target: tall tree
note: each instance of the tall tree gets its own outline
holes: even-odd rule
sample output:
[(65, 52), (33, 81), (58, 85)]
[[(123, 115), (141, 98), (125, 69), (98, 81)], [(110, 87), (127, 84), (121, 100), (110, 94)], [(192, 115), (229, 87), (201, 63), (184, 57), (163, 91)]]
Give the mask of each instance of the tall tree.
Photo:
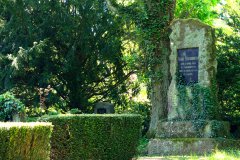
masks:
[[(169, 56), (171, 51), (170, 48), (170, 41), (169, 39), (170, 31), (169, 27), (170, 23), (173, 19), (174, 12), (175, 6), (175, 0), (169, 0), (161, 1), (155, 0), (153, 1), (145, 1), (145, 9), (147, 17), (142, 29), (146, 34), (143, 43), (145, 44), (144, 49), (149, 67), (150, 74), (151, 78), (150, 85), (151, 89), (150, 96), (152, 105), (151, 118), (149, 130), (149, 135), (154, 136), (156, 130), (157, 124), (159, 120), (163, 120), (167, 118), (167, 105), (168, 107), (167, 98), (167, 94), (170, 80), (169, 63)], [(145, 43), (147, 40), (150, 44)]]
[[(12, 1), (0, 0), (0, 18), (4, 25), (0, 27), (0, 62), (1, 71), (0, 76), (1, 83), (0, 88), (2, 92), (10, 89), (17, 93), (23, 97), (27, 95), (29, 99), (36, 100), (37, 94), (36, 89), (50, 85), (54, 88), (54, 96), (58, 97), (55, 102), (62, 101), (72, 108), (78, 108), (84, 111), (88, 110), (87, 106), (91, 102), (95, 102), (104, 99), (114, 100), (118, 101), (120, 94), (126, 91), (126, 87), (123, 83), (130, 74), (125, 70), (125, 63), (122, 58), (122, 43), (121, 38), (123, 34), (122, 27), (122, 22), (120, 17), (113, 15), (109, 9), (106, 1), (90, 0), (84, 0), (80, 1), (76, 0), (60, 0), (56, 1), (52, 0), (48, 1), (42, 0), (20, 0)], [(27, 100), (29, 106), (29, 100)]]
[(140, 61), (137, 62), (141, 64), (138, 69), (140, 69), (148, 79), (148, 84), (150, 92), (149, 97), (150, 95), (152, 106), (150, 127), (149, 130), (149, 135), (154, 136), (158, 121), (166, 119), (167, 115), (167, 93), (170, 79), (169, 70), (169, 66), (170, 44), (169, 36), (170, 32), (169, 27), (170, 23), (173, 19), (174, 12), (175, 6), (175, 0), (138, 0), (136, 1), (131, 1), (131, 3), (126, 3), (126, 1), (121, 1), (124, 3), (116, 3), (116, 1), (111, 1), (112, 6), (115, 8), (117, 13), (125, 16), (131, 22), (134, 27), (135, 32), (134, 33), (141, 50), (139, 56)]
[(218, 52), (217, 56), (218, 60), (218, 71), (217, 78), (219, 86), (219, 99), (222, 109), (222, 114), (225, 119), (232, 121), (239, 121), (240, 113), (240, 55), (240, 24), (240, 2), (236, 0), (228, 0), (222, 5), (222, 9), (220, 13), (220, 17), (226, 24), (230, 29), (230, 33), (225, 33), (226, 29), (219, 30), (217, 37), (218, 43), (217, 48)]
[(149, 96), (151, 100), (152, 107), (151, 114), (151, 119), (149, 131), (149, 136), (154, 136), (156, 129), (158, 121), (167, 120), (167, 94), (169, 83), (171, 78), (169, 72), (169, 66), (170, 44), (169, 39), (170, 31), (169, 26), (174, 17), (174, 13), (177, 18), (196, 18), (200, 19), (205, 22), (211, 23), (215, 15), (213, 7), (217, 4), (218, 0), (210, 0), (212, 1), (204, 0), (189, 0), (191, 1), (181, 0), (176, 1), (174, 0), (133, 0), (135, 1), (119, 0), (117, 4), (116, 1), (111, 0), (111, 3), (117, 13), (126, 17), (135, 28), (135, 35), (141, 51), (140, 50), (138, 65), (139, 63), (138, 69), (142, 70), (145, 77), (147, 77), (147, 81), (149, 90)]

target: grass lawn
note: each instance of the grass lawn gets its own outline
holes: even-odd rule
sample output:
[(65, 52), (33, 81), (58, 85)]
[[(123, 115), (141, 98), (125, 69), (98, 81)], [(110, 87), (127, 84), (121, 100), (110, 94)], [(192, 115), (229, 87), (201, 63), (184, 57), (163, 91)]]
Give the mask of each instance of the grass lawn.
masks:
[(240, 150), (232, 150), (230, 151), (217, 151), (214, 153), (210, 155), (202, 156), (173, 156), (157, 157), (139, 157), (134, 160), (239, 160), (240, 158)]

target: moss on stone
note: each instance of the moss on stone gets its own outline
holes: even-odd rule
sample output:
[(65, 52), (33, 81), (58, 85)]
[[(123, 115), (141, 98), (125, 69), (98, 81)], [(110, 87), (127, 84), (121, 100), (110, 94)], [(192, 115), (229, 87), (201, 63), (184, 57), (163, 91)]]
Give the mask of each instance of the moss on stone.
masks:
[(193, 155), (191, 154), (198, 155), (203, 155), (211, 153), (215, 151), (215, 150), (230, 149), (239, 149), (240, 145), (240, 141), (238, 140), (229, 139), (221, 138), (169, 138), (167, 139), (156, 139), (150, 140), (148, 147), (148, 153), (150, 156), (153, 155)]
[[(171, 47), (172, 51), (170, 57), (170, 70), (172, 78), (168, 93), (169, 111), (168, 118), (169, 120), (176, 119), (193, 119), (215, 119), (219, 116), (215, 116), (218, 109), (217, 98), (216, 96), (217, 92), (215, 83), (213, 83), (216, 76), (216, 68), (217, 66), (215, 50), (215, 45), (214, 30), (211, 26), (207, 25), (196, 19), (182, 19), (180, 20), (174, 20), (171, 25), (172, 33), (170, 37), (171, 43)], [(178, 82), (178, 73), (177, 50), (185, 48), (199, 48), (198, 63), (199, 61), (198, 76), (198, 84), (193, 86), (179, 85)]]
[(176, 25), (174, 24), (179, 22), (182, 23), (189, 23), (193, 26), (197, 26), (206, 28), (211, 29), (213, 28), (209, 25), (203, 22), (198, 19), (194, 18), (190, 18), (186, 19), (176, 19), (171, 22), (170, 26)]
[(230, 136), (229, 129), (230, 131), (230, 126), (229, 122), (224, 121), (210, 120), (194, 120), (190, 121), (175, 121), (159, 122), (157, 129), (156, 136), (158, 138), (206, 138), (221, 137), (225, 138)]

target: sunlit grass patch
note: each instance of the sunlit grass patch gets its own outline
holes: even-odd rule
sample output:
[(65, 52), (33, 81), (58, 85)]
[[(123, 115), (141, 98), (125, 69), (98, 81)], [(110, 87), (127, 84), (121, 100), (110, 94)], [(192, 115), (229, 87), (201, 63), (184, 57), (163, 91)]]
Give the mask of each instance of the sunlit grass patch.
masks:
[(206, 157), (194, 156), (163, 156), (159, 157), (142, 157), (136, 160), (207, 160), (207, 159)]
[(209, 155), (201, 156), (191, 155), (193, 156), (162, 156), (142, 157), (141, 157), (136, 160), (239, 160), (240, 158), (240, 150), (230, 150), (222, 151), (218, 150), (213, 153)]
[(227, 151), (217, 151), (208, 157), (209, 160), (216, 160), (214, 159), (221, 160), (236, 160), (240, 159), (240, 150), (231, 150)]

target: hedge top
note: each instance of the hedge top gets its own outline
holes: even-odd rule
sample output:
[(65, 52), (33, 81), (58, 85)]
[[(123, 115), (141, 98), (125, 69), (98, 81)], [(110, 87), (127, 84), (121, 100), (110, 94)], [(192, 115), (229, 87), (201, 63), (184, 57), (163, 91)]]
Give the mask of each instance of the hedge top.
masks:
[(8, 129), (12, 127), (26, 127), (33, 128), (37, 126), (52, 126), (52, 123), (40, 122), (31, 122), (27, 123), (19, 122), (0, 122), (0, 128), (6, 128)]
[(62, 118), (66, 117), (66, 118), (70, 117), (68, 118), (73, 117), (117, 117), (115, 118), (120, 117), (118, 118), (125, 117), (141, 117), (141, 115), (139, 114), (62, 114), (58, 115), (51, 115), (41, 117), (44, 119), (45, 118), (49, 119), (47, 118)]

